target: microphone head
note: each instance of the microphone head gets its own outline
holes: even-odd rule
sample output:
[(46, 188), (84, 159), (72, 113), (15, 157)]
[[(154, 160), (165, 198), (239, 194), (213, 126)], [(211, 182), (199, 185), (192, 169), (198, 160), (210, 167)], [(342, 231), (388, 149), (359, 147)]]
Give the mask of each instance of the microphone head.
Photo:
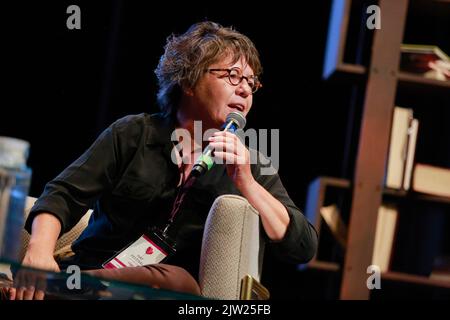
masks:
[(246, 123), (246, 119), (243, 113), (236, 111), (229, 113), (226, 119), (226, 123), (228, 123), (231, 121), (233, 121), (239, 129), (243, 129), (245, 127)]

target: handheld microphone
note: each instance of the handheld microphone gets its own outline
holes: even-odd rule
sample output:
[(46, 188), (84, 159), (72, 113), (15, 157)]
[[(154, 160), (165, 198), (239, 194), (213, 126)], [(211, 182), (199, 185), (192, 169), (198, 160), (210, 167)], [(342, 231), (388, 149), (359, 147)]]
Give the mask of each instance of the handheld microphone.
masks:
[[(198, 177), (210, 170), (214, 163), (213, 156), (212, 158), (212, 153), (214, 149), (210, 144), (205, 149), (192, 168), (191, 175)], [(234, 133), (237, 129), (241, 128), (241, 129), (245, 127), (246, 121), (245, 116), (240, 112), (234, 111), (227, 115), (226, 121), (223, 126), (223, 130), (222, 131)]]

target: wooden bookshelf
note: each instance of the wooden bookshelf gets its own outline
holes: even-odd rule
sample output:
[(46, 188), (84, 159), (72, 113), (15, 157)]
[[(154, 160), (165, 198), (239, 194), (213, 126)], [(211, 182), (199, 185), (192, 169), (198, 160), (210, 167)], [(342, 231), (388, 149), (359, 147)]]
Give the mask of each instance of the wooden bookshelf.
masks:
[[(320, 176), (311, 183), (308, 192), (308, 196), (305, 213), (309, 220), (313, 222), (315, 227), (319, 233), (322, 228), (322, 220), (320, 212), (320, 208), (325, 205), (326, 194), (329, 189), (337, 189), (350, 191), (352, 187), (351, 181), (346, 179), (324, 176)], [(382, 192), (384, 200), (397, 201), (424, 201), (438, 203), (450, 204), (450, 198), (419, 193), (411, 191), (400, 190), (388, 188), (384, 188)], [(433, 285), (442, 287), (441, 283), (442, 281), (404, 273), (396, 272), (388, 272), (384, 274), (386, 280), (399, 281), (406, 281), (410, 280), (415, 283)], [(334, 272), (343, 271), (339, 263), (321, 260), (314, 258), (307, 264), (307, 268), (310, 268), (325, 271)]]
[[(344, 59), (352, 0), (333, 0), (324, 63), (323, 78), (331, 81), (340, 80), (350, 81), (359, 86), (364, 93), (364, 100), (362, 104), (361, 121), (358, 138), (358, 148), (352, 152), (356, 154), (354, 167), (351, 176), (353, 180), (319, 177), (310, 184), (305, 212), (309, 219), (314, 222), (320, 235), (321, 222), (320, 209), (325, 204), (325, 192), (330, 187), (346, 189), (350, 192), (351, 209), (349, 217), (347, 247), (345, 253), (345, 260), (342, 266), (314, 260), (309, 266), (322, 270), (343, 272), (340, 290), (340, 299), (370, 299), (370, 293), (366, 286), (367, 273), (366, 268), (370, 265), (374, 246), (376, 222), (378, 210), (383, 201), (387, 199), (397, 201), (426, 201), (446, 204), (450, 203), (450, 198), (424, 194), (411, 191), (402, 191), (383, 188), (383, 184), (389, 147), (389, 136), (392, 123), (392, 116), (399, 89), (422, 94), (448, 94), (450, 87), (450, 81), (442, 81), (426, 78), (419, 75), (399, 71), (400, 48), (403, 41), (409, 6), (413, 7), (418, 4), (408, 0), (379, 0), (378, 5), (382, 13), (382, 28), (374, 31), (371, 42), (369, 67), (346, 62)], [(396, 281), (450, 288), (447, 282), (420, 276), (395, 272), (382, 273), (382, 278), (389, 281)], [(435, 2), (430, 0), (419, 3), (419, 11), (430, 11)], [(443, 8), (438, 14), (443, 16), (446, 10), (450, 11), (447, 0), (437, 4)], [(358, 42), (358, 48), (363, 49), (363, 42)], [(349, 153), (343, 157), (349, 160)]]

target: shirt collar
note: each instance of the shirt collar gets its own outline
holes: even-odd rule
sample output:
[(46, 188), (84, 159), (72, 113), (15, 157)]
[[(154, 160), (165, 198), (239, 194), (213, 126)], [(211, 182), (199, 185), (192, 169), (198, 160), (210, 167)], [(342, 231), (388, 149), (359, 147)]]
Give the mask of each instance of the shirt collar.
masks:
[(175, 129), (175, 124), (173, 120), (170, 116), (164, 116), (159, 113), (150, 116), (149, 128), (147, 136), (146, 145), (172, 145), (171, 136)]

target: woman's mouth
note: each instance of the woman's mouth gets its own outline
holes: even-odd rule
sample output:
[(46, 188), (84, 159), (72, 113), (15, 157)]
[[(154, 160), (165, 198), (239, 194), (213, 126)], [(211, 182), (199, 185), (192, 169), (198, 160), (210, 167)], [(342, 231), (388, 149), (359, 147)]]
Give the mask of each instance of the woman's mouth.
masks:
[(229, 107), (236, 110), (240, 112), (244, 112), (245, 108), (242, 104), (229, 104), (228, 107)]

